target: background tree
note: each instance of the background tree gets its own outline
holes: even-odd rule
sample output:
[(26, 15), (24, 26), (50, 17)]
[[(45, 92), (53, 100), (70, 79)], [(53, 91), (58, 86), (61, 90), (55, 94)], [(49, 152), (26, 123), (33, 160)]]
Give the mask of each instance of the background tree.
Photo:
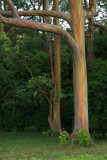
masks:
[[(55, 130), (57, 130), (61, 132), (61, 128), (60, 113), (60, 100), (61, 84), (61, 62), (60, 47), (60, 37), (61, 36), (55, 35), (54, 40), (54, 63), (55, 79), (55, 95), (54, 99), (55, 98), (53, 111), (54, 115), (54, 120)], [(54, 2), (54, 9), (55, 11), (59, 11), (59, 2), (60, 1), (56, 0)], [(57, 18), (55, 18), (54, 23), (55, 25), (59, 26), (59, 19)]]
[[(0, 24), (0, 32), (3, 32), (3, 26), (4, 25)], [(0, 1), (0, 11), (2, 8), (2, 4), (1, 0)]]
[[(93, 52), (93, 47), (92, 43), (94, 32), (94, 27), (92, 25), (93, 18), (94, 17), (88, 19), (88, 32), (87, 36), (88, 40), (87, 45), (87, 55), (89, 62), (93, 62), (94, 60), (94, 56), (92, 52)], [(95, 12), (96, 10), (96, 1), (94, 0), (90, 0), (89, 3), (89, 10)]]
[[(88, 129), (88, 108), (87, 91), (87, 79), (85, 55), (85, 47), (84, 30), (84, 24), (82, 8), (82, 1), (79, 2), (74, 0), (70, 0), (72, 1), (69, 1), (70, 9), (70, 14), (74, 16), (71, 16), (71, 20), (72, 32), (73, 36), (77, 43), (79, 47), (79, 53), (76, 54), (75, 52), (73, 55), (73, 74), (74, 92), (74, 103), (75, 117), (74, 130), (71, 136), (71, 138), (74, 137), (76, 137), (76, 131), (77, 133), (80, 129), (85, 128), (87, 131)], [(79, 18), (79, 22), (78, 20)], [(79, 29), (78, 27), (79, 25)]]
[[(11, 13), (7, 12), (1, 12), (0, 21), (3, 23), (9, 24), (21, 27), (25, 27), (29, 28), (43, 31), (47, 31), (55, 33), (61, 35), (63, 35), (71, 48), (73, 49), (73, 55), (74, 71), (77, 71), (75, 72), (74, 73), (74, 94), (75, 112), (75, 127), (72, 136), (75, 136), (75, 132), (82, 128), (86, 128), (88, 131), (88, 126), (87, 107), (87, 89), (86, 70), (85, 58), (84, 43), (84, 36), (83, 19), (82, 14), (83, 16), (82, 9), (82, 1), (78, 2), (80, 3), (78, 5), (76, 0), (76, 2), (72, 1), (73, 2), (69, 1), (71, 9), (70, 15), (72, 12), (74, 16), (75, 17), (78, 13), (78, 17), (81, 16), (80, 21), (80, 22), (76, 19), (75, 19), (71, 16), (72, 17), (70, 21), (69, 16), (69, 14), (65, 14), (53, 12), (42, 12), (42, 16), (44, 13), (46, 17), (48, 15), (50, 14), (55, 16), (59, 16), (64, 18), (65, 19), (70, 23), (72, 28), (73, 36), (75, 39), (75, 40), (64, 30), (57, 26), (48, 24), (43, 24), (38, 22), (23, 20), (18, 17), (17, 13), (11, 3), (12, 11), (12, 13), (15, 15), (13, 16), (18, 18), (12, 19), (3, 17), (3, 15), (7, 15)], [(74, 26), (78, 26), (78, 25), (82, 26), (78, 29), (74, 30)], [(82, 12), (78, 12), (73, 8), (75, 8), (75, 6)], [(18, 12), (19, 15), (23, 13), (24, 16), (25, 12)], [(11, 0), (6, 2), (10, 5)], [(36, 13), (38, 13), (33, 11), (32, 14)], [(65, 15), (68, 15), (66, 19)], [(80, 42), (78, 38), (80, 38), (81, 41)], [(79, 80), (79, 86), (78, 83), (77, 83)], [(29, 14), (27, 11), (27, 15)], [(84, 94), (86, 95), (84, 98)], [(40, 11), (38, 14), (40, 13), (41, 15)], [(90, 16), (90, 15), (91, 14), (87, 15)], [(75, 41), (76, 39), (77, 43)], [(79, 37), (78, 35), (79, 32)], [(81, 111), (82, 109), (82, 113)]]

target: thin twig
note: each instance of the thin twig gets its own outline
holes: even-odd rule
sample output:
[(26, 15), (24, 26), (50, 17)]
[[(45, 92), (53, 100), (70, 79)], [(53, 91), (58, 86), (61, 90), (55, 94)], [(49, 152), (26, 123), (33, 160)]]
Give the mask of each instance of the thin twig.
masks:
[(32, 5), (34, 10), (36, 10), (35, 5), (36, 4), (33, 4), (32, 0), (30, 0), (31, 5)]

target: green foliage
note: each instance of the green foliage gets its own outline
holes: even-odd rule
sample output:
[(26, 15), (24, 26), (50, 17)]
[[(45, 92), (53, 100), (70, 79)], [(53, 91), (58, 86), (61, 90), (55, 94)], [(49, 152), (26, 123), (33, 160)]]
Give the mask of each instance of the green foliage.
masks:
[(67, 0), (63, 0), (60, 5), (60, 10), (64, 12), (65, 12), (69, 10), (68, 1)]
[(106, 83), (107, 71), (107, 61), (106, 59), (104, 60), (100, 58), (99, 59), (97, 58), (92, 64), (88, 65), (88, 83), (89, 103), (89, 120), (90, 132), (94, 139), (102, 139), (106, 138), (107, 125), (107, 115), (106, 98), (107, 97), (106, 94), (107, 87)]
[[(61, 91), (52, 90), (52, 85), (56, 80), (51, 80), (50, 65), (48, 53), (44, 50), (43, 45), (43, 40), (42, 33), (34, 31), (27, 29), (21, 29), (17, 28), (14, 33), (8, 36), (4, 33), (0, 33), (0, 91), (0, 128), (3, 130), (12, 130), (33, 132), (46, 130), (49, 128), (47, 119), (49, 110), (48, 109), (49, 102), (48, 104), (46, 97), (40, 89), (41, 87), (49, 99), (50, 95), (50, 91), (54, 92), (56, 95), (56, 100), (59, 96), (61, 99), (61, 124), (67, 131), (72, 132), (73, 128), (74, 120), (73, 88), (73, 72), (71, 50), (70, 52), (69, 48), (62, 37), (61, 40), (61, 61), (62, 65), (61, 74)], [(106, 49), (107, 51), (106, 41), (107, 37), (105, 33), (98, 29), (95, 32), (95, 38), (93, 42), (94, 46), (93, 52), (95, 56), (95, 62), (87, 65), (88, 74), (89, 112), (89, 123), (91, 136), (95, 139), (105, 139), (107, 132), (107, 119), (106, 94), (107, 86), (106, 84), (107, 70)], [(63, 8), (63, 3), (67, 4), (63, 0), (62, 5)], [(33, 76), (31, 78), (31, 72)], [(16, 1), (13, 2), (21, 3)], [(36, 86), (35, 81), (37, 84)]]
[(71, 142), (73, 145), (78, 144), (78, 140), (74, 138), (72, 138)]
[(59, 131), (55, 131), (51, 129), (46, 130), (48, 131), (43, 131), (42, 134), (49, 137), (53, 137), (58, 138), (60, 134), (60, 132)]
[(68, 142), (69, 135), (67, 131), (62, 131), (64, 132), (61, 132), (59, 137), (60, 141), (60, 142), (62, 145), (66, 145)]
[(95, 57), (99, 58), (99, 57), (105, 60), (107, 57), (107, 53), (106, 55), (107, 49), (107, 42), (106, 44), (107, 40), (107, 33), (106, 33), (101, 29), (97, 28), (95, 31), (94, 35), (93, 44), (94, 48), (93, 46), (93, 53), (95, 56)]
[[(33, 34), (35, 33), (31, 31), (27, 34), (22, 36), (23, 38), (19, 39), (15, 38), (18, 36), (14, 36), (10, 39), (4, 32), (0, 34), (0, 57), (1, 55), (0, 64), (0, 77), (1, 81), (0, 86), (0, 90), (2, 91), (0, 94), (0, 121), (1, 123), (0, 128), (4, 129), (5, 130), (13, 130), (13, 129), (22, 131), (27, 130), (33, 130), (29, 128), (33, 125), (35, 130), (43, 130), (47, 128), (48, 126), (47, 118), (48, 114), (48, 106), (46, 98), (43, 95), (38, 87), (33, 84), (33, 86), (29, 86), (32, 85), (31, 79), (32, 81), (32, 79), (30, 74), (26, 67), (23, 64), (23, 63), (27, 65), (32, 73), (35, 77), (39, 77), (40, 76), (42, 71), (44, 72), (44, 76), (46, 72), (47, 68), (48, 64), (47, 58), (48, 58), (45, 52), (41, 51), (41, 54), (39, 54), (39, 45), (35, 47), (35, 44), (30, 47), (29, 46), (29, 42), (33, 41), (36, 45), (37, 39), (39, 40), (39, 36), (38, 35), (35, 39), (36, 34)], [(42, 81), (42, 87), (44, 87), (47, 82)], [(42, 64), (44, 67), (44, 62), (46, 65), (46, 70), (42, 68)], [(48, 87), (46, 93), (49, 89)], [(31, 38), (31, 34), (33, 35)], [(42, 55), (42, 60), (41, 58)], [(37, 96), (36, 94), (37, 91)]]
[(78, 135), (79, 146), (80, 145), (84, 147), (91, 145), (90, 144), (90, 140), (88, 131), (84, 129), (79, 130), (76, 134)]

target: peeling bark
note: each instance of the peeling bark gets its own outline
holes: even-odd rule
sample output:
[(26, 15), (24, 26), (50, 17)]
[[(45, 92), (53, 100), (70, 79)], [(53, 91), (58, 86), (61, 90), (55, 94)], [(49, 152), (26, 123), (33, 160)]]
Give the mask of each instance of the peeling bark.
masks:
[[(60, 36), (56, 35), (54, 37), (54, 64), (55, 80), (55, 91), (56, 89), (55, 93), (56, 91), (55, 95), (58, 95), (55, 98), (53, 111), (54, 115), (53, 113), (54, 119), (54, 125), (56, 130), (61, 132), (61, 127), (60, 112), (60, 100), (59, 96), (61, 88), (61, 62), (60, 47)], [(55, 11), (59, 11), (59, 0), (54, 0), (54, 9)], [(54, 19), (54, 24), (58, 26), (59, 26), (59, 19), (57, 18)]]
[[(87, 36), (88, 40), (87, 45), (87, 54), (88, 60), (91, 64), (94, 60), (94, 56), (92, 52), (93, 52), (93, 46), (92, 42), (94, 33), (94, 29), (92, 25), (93, 20), (93, 16), (87, 20), (89, 21), (88, 28), (88, 32)], [(89, 10), (93, 12), (97, 11), (96, 10), (96, 0), (89, 0)]]
[[(56, 130), (54, 122), (54, 111), (53, 113), (54, 107), (54, 103), (55, 105), (54, 100), (54, 95), (53, 91), (51, 91), (50, 94), (50, 98), (49, 111), (48, 122), (51, 130), (52, 128), (53, 132), (51, 136), (53, 136), (55, 130)], [(53, 63), (52, 48), (52, 42), (51, 35), (49, 32), (46, 37), (46, 44), (47, 52), (49, 53), (49, 57), (51, 69), (51, 75), (53, 81), (54, 75), (54, 67)], [(48, 7), (49, 3), (48, 0), (43, 0), (43, 10), (48, 10), (49, 9), (49, 5)], [(43, 20), (45, 23), (49, 23), (50, 25), (50, 18), (45, 16), (44, 18), (43, 16)], [(52, 85), (52, 90), (55, 88), (55, 85)]]
[(72, 31), (73, 37), (76, 41), (78, 45), (80, 50), (80, 54), (78, 55), (74, 53), (73, 56), (73, 74), (74, 92), (74, 110), (75, 116), (74, 129), (72, 134), (70, 138), (77, 138), (76, 132), (80, 131), (79, 130), (84, 128), (84, 129), (88, 130), (88, 104), (87, 87), (87, 73), (86, 69), (85, 52), (85, 48), (84, 31), (84, 24), (83, 15), (82, 4), (82, 0), (78, 1), (79, 0), (69, 0), (70, 9), (70, 13), (75, 16), (71, 17)]
[(92, 41), (93, 39), (94, 29), (92, 25), (92, 21), (93, 20), (89, 19), (88, 29), (87, 40), (87, 57), (89, 62), (92, 63), (94, 60), (94, 56), (92, 52), (93, 50), (93, 46)]

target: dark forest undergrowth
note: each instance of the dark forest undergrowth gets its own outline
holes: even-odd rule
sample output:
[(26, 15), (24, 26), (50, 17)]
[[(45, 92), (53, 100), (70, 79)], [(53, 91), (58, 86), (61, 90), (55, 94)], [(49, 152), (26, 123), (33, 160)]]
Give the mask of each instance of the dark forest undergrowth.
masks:
[(95, 147), (85, 147), (85, 148), (80, 146), (69, 144), (65, 146), (62, 146), (59, 141), (59, 140), (55, 138), (51, 138), (43, 136), (42, 133), (27, 133), (7, 132), (2, 132), (1, 130), (0, 135), (0, 160), (43, 160), (41, 159), (48, 160), (92, 160), (106, 160), (107, 158), (107, 142), (102, 142), (104, 141), (99, 142), (95, 142)]

